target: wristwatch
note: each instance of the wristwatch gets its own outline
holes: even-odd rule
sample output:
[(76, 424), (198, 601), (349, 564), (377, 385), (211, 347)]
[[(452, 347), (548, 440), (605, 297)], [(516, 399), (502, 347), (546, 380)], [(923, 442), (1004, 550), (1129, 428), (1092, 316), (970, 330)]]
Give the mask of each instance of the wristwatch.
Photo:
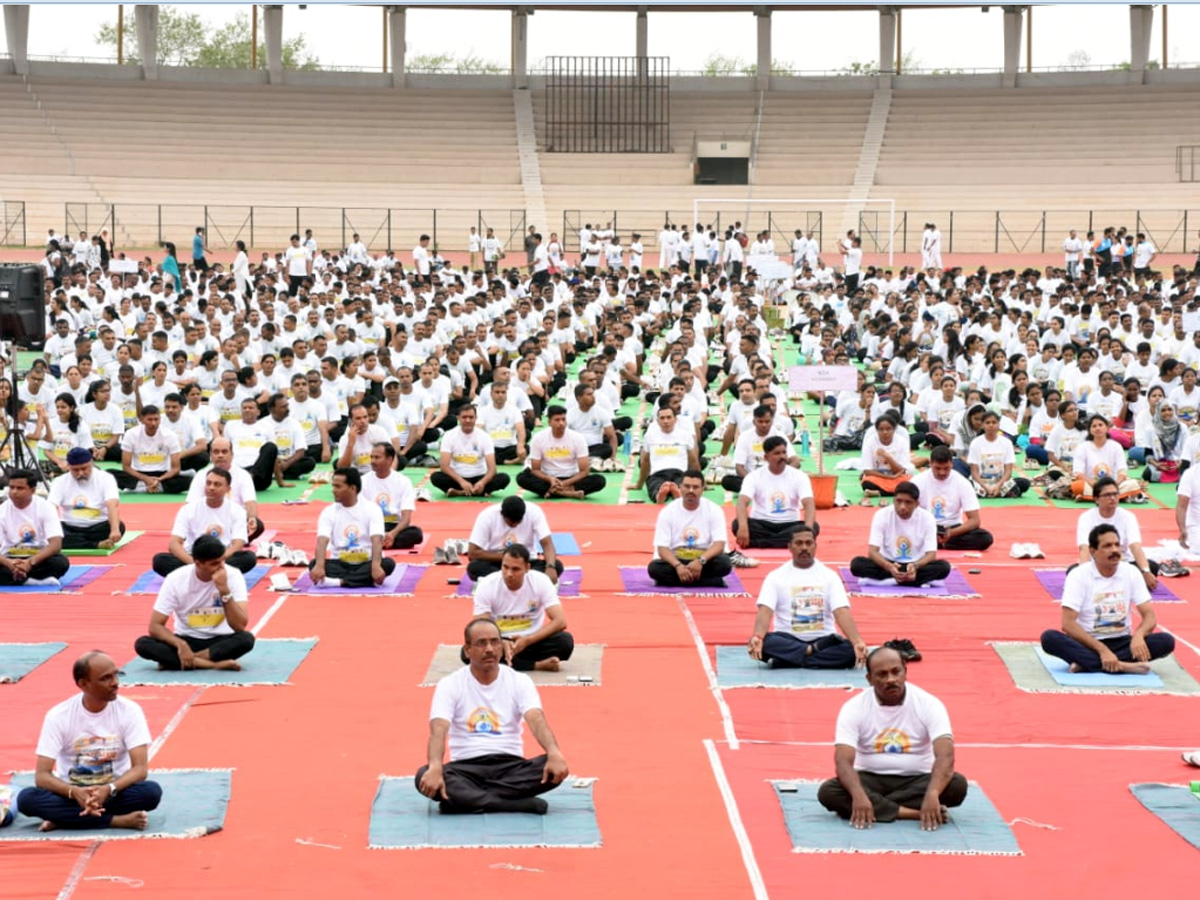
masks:
[(227, 594), (219, 595), (219, 601), (222, 605), (226, 605), (229, 602), (233, 601), (234, 597), (232, 593)]
[(109, 786), (110, 790), (110, 799), (116, 796), (119, 792), (115, 782), (110, 782), (108, 786)]

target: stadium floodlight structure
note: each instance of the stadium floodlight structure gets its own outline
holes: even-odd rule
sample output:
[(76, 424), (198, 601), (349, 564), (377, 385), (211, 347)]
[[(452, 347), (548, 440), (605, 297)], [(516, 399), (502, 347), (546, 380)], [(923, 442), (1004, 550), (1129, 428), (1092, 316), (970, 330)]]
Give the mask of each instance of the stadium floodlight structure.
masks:
[[(768, 229), (760, 222), (755, 222), (755, 211), (760, 215), (766, 213), (770, 218), (773, 213), (794, 210), (798, 213), (823, 213), (824, 206), (836, 206), (848, 210), (857, 207), (860, 211), (857, 218), (861, 220), (863, 210), (874, 206), (887, 213), (887, 234), (874, 233), (877, 252), (882, 252), (885, 246), (888, 257), (888, 266), (894, 265), (894, 240), (896, 224), (896, 200), (887, 198), (859, 199), (820, 199), (798, 198), (763, 199), (729, 198), (708, 198), (700, 197), (693, 200), (692, 226), (702, 221), (701, 217), (706, 210), (726, 208), (744, 212), (742, 218), (753, 225), (746, 228), (747, 232)], [(778, 255), (790, 258), (790, 245), (785, 252)], [(798, 226), (788, 226), (788, 234)]]

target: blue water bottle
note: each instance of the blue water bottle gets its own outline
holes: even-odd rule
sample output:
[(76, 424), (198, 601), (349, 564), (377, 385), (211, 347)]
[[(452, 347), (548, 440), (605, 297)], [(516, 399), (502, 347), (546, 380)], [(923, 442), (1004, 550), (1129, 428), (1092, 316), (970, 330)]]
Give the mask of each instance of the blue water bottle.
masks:
[(810, 455), (810, 439), (809, 434), (806, 430), (801, 432), (801, 452), (802, 456), (807, 457)]
[(630, 456), (632, 443), (632, 432), (630, 428), (624, 432), (623, 443), (623, 452), (627, 458)]

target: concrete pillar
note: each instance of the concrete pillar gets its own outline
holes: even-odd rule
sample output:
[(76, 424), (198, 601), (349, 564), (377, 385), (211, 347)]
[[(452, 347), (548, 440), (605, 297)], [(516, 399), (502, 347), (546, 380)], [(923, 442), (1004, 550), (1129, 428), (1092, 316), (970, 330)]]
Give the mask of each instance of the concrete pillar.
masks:
[(511, 64), (514, 89), (524, 89), (528, 87), (527, 67), (528, 45), (528, 16), (532, 14), (533, 10), (522, 7), (512, 9), (511, 40)]
[(888, 75), (895, 74), (897, 23), (896, 7), (882, 6), (879, 10), (879, 47), (878, 70), (881, 75)]
[(1152, 27), (1154, 11), (1152, 6), (1146, 5), (1130, 5), (1130, 68), (1140, 82), (1149, 59)]
[(769, 89), (772, 58), (771, 35), (771, 9), (767, 7), (756, 7), (754, 11), (757, 24), (757, 67), (756, 86), (758, 90), (765, 90)]
[(16, 74), (21, 75), (28, 75), (28, 41), (30, 6), (31, 5), (4, 5), (4, 18), (8, 53), (13, 62)]
[(135, 10), (135, 16), (138, 47), (138, 54), (141, 59), (143, 75), (146, 80), (157, 80), (157, 44), (159, 7), (155, 5), (136, 5)]
[(645, 78), (648, 74), (648, 12), (646, 7), (638, 7), (636, 14), (636, 38), (635, 42), (636, 48), (635, 52), (638, 63), (638, 77)]
[(1020, 6), (1003, 6), (1004, 38), (1004, 60), (1003, 81), (1004, 87), (1015, 87), (1020, 58), (1024, 7)]
[(268, 78), (269, 83), (282, 83), (283, 77), (283, 40), (282, 36), (283, 14), (284, 7), (280, 5), (263, 5), (263, 20), (264, 38), (266, 47)]
[(390, 65), (393, 87), (403, 87), (405, 83), (406, 39), (406, 8), (399, 6), (390, 6), (388, 10)]

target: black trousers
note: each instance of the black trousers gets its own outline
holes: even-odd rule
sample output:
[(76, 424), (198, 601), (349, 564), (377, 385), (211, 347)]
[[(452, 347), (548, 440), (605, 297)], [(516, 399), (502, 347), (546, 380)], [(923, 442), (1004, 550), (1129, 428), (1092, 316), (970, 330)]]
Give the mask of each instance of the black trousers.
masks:
[[(534, 797), (552, 789), (556, 786), (548, 781), (543, 784), (543, 774), (547, 759), (545, 754), (528, 760), (509, 754), (497, 753), (446, 763), (443, 770), (445, 790), (451, 804), (462, 809), (483, 812), (505, 811), (509, 802)], [(419, 792), (421, 780), (428, 768), (427, 764), (421, 767), (414, 777), (414, 783)]]
[[(512, 658), (512, 669), (519, 671), (533, 671), (537, 662), (555, 657), (564, 662), (570, 659), (575, 645), (573, 636), (568, 631), (561, 631), (529, 646)], [(460, 658), (464, 664), (468, 663), (464, 647), (460, 652)]]
[[(207, 650), (212, 661), (217, 662), (240, 658), (251, 651), (255, 644), (255, 635), (247, 630), (208, 638), (199, 638), (191, 636), (181, 636), (194, 653)], [(181, 665), (177, 648), (173, 645), (148, 635), (144, 635), (135, 641), (135, 651), (139, 657), (155, 662), (161, 667), (168, 670), (181, 670)]]
[[(325, 564), (325, 572), (327, 577), (338, 579), (345, 587), (370, 587), (375, 585), (371, 573), (371, 565), (370, 561), (359, 563), (347, 563), (337, 559), (328, 559)], [(396, 563), (391, 557), (382, 557), (381, 565), (386, 577), (394, 571)], [(310, 569), (315, 565), (315, 560), (308, 565)]]
[(517, 459), (517, 446), (515, 444), (507, 446), (498, 446), (494, 447), (494, 451), (495, 461), (497, 465), (510, 464), (515, 464)]
[[(483, 560), (472, 560), (467, 567), (467, 573), (476, 584), (486, 576), (500, 571), (500, 563)], [(544, 559), (532, 559), (531, 564), (531, 569), (544, 573), (547, 567)], [(554, 567), (560, 577), (564, 570), (563, 562), (556, 559)]]
[[(168, 552), (156, 553), (152, 561), (152, 570), (164, 577), (188, 564)], [(253, 552), (246, 550), (241, 550), (227, 558), (226, 563), (244, 574), (248, 573), (257, 565), (257, 558)]]
[(611, 458), (615, 455), (613, 451), (612, 445), (606, 442), (588, 446), (588, 456), (595, 459), (606, 459)]
[(982, 551), (989, 549), (994, 541), (993, 535), (988, 530), (977, 528), (948, 539), (941, 546), (945, 549), (955, 550)]
[(855, 667), (856, 659), (854, 647), (850, 641), (835, 634), (827, 635), (808, 642), (789, 632), (770, 632), (763, 638), (762, 653), (764, 660), (771, 660), (776, 668), (848, 669)]
[[(909, 584), (920, 585), (947, 578), (951, 570), (950, 564), (944, 560), (936, 559), (917, 570), (915, 580)], [(877, 580), (885, 580), (892, 577), (890, 573), (866, 557), (856, 557), (851, 560), (850, 569), (852, 574), (859, 578), (867, 578)]]
[[(725, 587), (724, 579), (732, 570), (732, 564), (727, 553), (721, 553), (704, 563), (700, 577), (691, 583), (692, 586), (707, 587)], [(655, 559), (648, 564), (647, 573), (656, 584), (666, 587), (679, 587), (683, 585), (675, 568), (665, 560)]]
[[(60, 553), (49, 557), (31, 568), (28, 574), (28, 578), (43, 579), (53, 578), (60, 579), (70, 570), (70, 563), (66, 556)], [(0, 567), (0, 585), (7, 586), (24, 584), (13, 579), (12, 573), (8, 568)]]
[(200, 452), (192, 455), (181, 457), (181, 471), (186, 472), (197, 472), (209, 464), (211, 460), (207, 452)]
[[(306, 453), (302, 455), (293, 463), (284, 469), (282, 473), (284, 479), (300, 479), (306, 476), (316, 468), (316, 462)], [(320, 451), (318, 446), (318, 460)]]
[[(421, 528), (411, 525), (399, 531), (394, 540), (392, 546), (393, 549), (410, 549), (420, 544), (424, 537)], [(385, 521), (385, 532), (392, 530), (395, 526), (395, 522), (389, 523)]]
[[(897, 819), (900, 807), (919, 809), (930, 784), (931, 774), (907, 775), (881, 775), (860, 770), (857, 775), (873, 806), (876, 821), (882, 823), (892, 822)], [(823, 783), (818, 790), (818, 800), (822, 806), (844, 819), (850, 819), (853, 802), (852, 797), (836, 777)], [(941, 805), (952, 808), (962, 805), (968, 792), (968, 781), (960, 774), (955, 772), (939, 797)]]
[(256, 461), (250, 466), (243, 468), (251, 475), (256, 491), (265, 491), (273, 484), (275, 463), (278, 455), (277, 446), (272, 442), (267, 442), (261, 447)]
[(420, 458), (428, 453), (428, 445), (424, 440), (419, 440), (410, 448), (405, 452), (399, 453), (397, 458), (398, 468), (403, 468), (409, 463)]
[(683, 470), (673, 469), (665, 469), (649, 474), (646, 481), (646, 491), (651, 502), (657, 502), (658, 492), (664, 483), (671, 482), (681, 486), (683, 475)]
[[(549, 496), (550, 482), (534, 473), (529, 469), (523, 469), (517, 476), (516, 481), (518, 485), (542, 498)], [(602, 475), (590, 474), (571, 484), (571, 489), (582, 491), (585, 495), (596, 493), (604, 489), (607, 483)]]
[[(775, 522), (753, 518), (748, 518), (749, 542), (749, 548), (782, 548), (786, 549), (790, 542), (791, 536), (803, 522), (802, 520), (791, 522)], [(739, 521), (735, 518), (732, 523), (731, 528), (735, 535), (739, 534)], [(812, 527), (814, 536), (818, 536), (820, 531), (819, 523), (814, 522)]]
[[(446, 473), (439, 470), (432, 473), (430, 479), (432, 484), (445, 493), (452, 489), (459, 489), (458, 483)], [(497, 472), (488, 484), (483, 494), (487, 495), (504, 489), (509, 485), (511, 480), (509, 474)], [(473, 485), (479, 483), (486, 475), (472, 476), (463, 478)]]
[[(162, 492), (168, 494), (178, 494), (187, 492), (192, 478), (179, 475), (167, 479), (160, 481)], [(142, 484), (140, 480), (120, 470), (111, 470), (119, 488), (128, 491), (135, 491), (138, 484)], [(141, 474), (160, 478), (165, 474), (165, 470), (161, 472), (144, 472)]]
[[(79, 526), (62, 522), (63, 536), (62, 546), (64, 550), (73, 550), (96, 549), (100, 542), (108, 539), (110, 535), (110, 522), (104, 521), (85, 526)], [(121, 536), (125, 534), (126, 528), (123, 523), (119, 523), (119, 529)]]

